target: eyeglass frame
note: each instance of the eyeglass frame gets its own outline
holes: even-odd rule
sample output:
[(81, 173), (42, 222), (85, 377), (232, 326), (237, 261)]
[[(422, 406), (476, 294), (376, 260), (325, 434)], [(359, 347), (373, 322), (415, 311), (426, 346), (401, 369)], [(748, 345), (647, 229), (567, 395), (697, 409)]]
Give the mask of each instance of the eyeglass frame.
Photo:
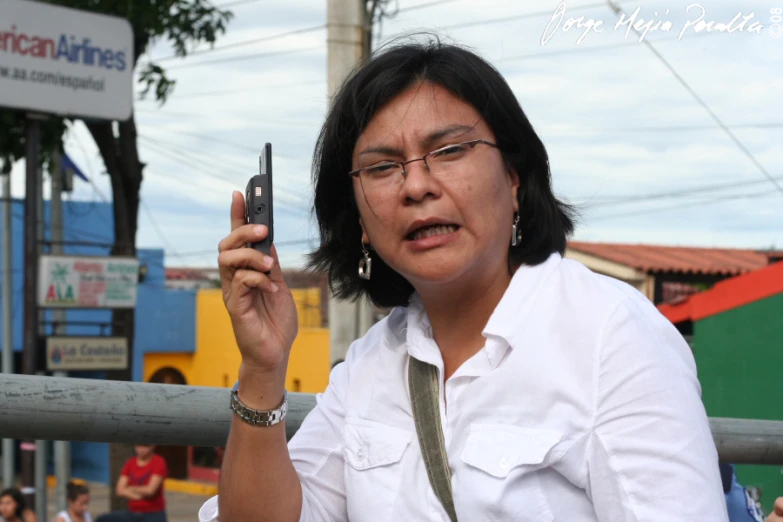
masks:
[(499, 149), (498, 145), (482, 139), (475, 140), (470, 140), (458, 143), (449, 144), (427, 153), (421, 157), (405, 161), (386, 161), (360, 168), (349, 172), (348, 174), (353, 177), (359, 177), (362, 171), (381, 166), (389, 166), (398, 165), (402, 171), (403, 180), (407, 179), (406, 165), (413, 162), (424, 161), (426, 169), (429, 173), (430, 169), (427, 158), (433, 154), (441, 152), (450, 148), (465, 145), (470, 145), (471, 150), (479, 143), (488, 145), (494, 148)]

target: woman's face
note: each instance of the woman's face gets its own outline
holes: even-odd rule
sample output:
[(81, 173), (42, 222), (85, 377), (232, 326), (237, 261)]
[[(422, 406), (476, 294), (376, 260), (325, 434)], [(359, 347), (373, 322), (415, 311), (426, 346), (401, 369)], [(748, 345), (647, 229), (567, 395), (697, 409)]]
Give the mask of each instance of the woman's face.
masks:
[(87, 512), (89, 503), (89, 494), (83, 494), (78, 496), (74, 501), (70, 501), (70, 508), (72, 512), (76, 515), (81, 516)]
[(15, 500), (9, 494), (4, 496), (0, 497), (0, 516), (6, 519), (12, 519), (16, 517), (16, 513), (17, 505)]
[[(354, 190), (361, 218), (364, 243), (371, 245), (384, 261), (420, 291), (425, 286), (471, 280), (492, 270), (508, 271), (508, 252), (514, 213), (517, 209), (516, 193), (519, 183), (517, 174), (507, 168), (498, 149), (480, 143), (465, 154), (444, 159), (443, 168), (437, 172), (434, 163), (430, 161), (431, 173), (427, 172), (424, 162), (418, 161), (406, 165), (406, 180), (380, 198), (374, 193), (365, 193), (361, 179), (354, 177)], [(353, 168), (358, 169), (385, 161), (405, 161), (422, 157), (429, 152), (451, 144), (480, 139), (496, 144), (496, 137), (474, 108), (439, 85), (423, 83), (410, 87), (380, 109), (357, 140), (353, 155)]]

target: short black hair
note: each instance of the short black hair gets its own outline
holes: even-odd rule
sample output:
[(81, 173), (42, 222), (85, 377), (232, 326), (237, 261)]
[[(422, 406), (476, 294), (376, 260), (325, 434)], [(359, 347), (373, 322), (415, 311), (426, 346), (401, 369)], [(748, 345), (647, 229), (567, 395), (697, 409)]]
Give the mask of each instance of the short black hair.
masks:
[(66, 486), (66, 491), (67, 499), (73, 502), (77, 500), (79, 496), (89, 494), (89, 490), (87, 486), (83, 484), (72, 481), (69, 481)]
[[(336, 94), (317, 141), (313, 157), (314, 211), (320, 234), (320, 247), (309, 256), (309, 269), (328, 272), (330, 289), (340, 299), (355, 299), (366, 294), (378, 307), (407, 306), (414, 290), (411, 284), (377, 256), (373, 256), (371, 280), (358, 278), (358, 264), (362, 256), (360, 217), (354, 194), (352, 178), (348, 174), (352, 167), (352, 155), (357, 140), (377, 111), (410, 86), (424, 81), (441, 86), (474, 107), (491, 129), (505, 161), (520, 177), (518, 197), (522, 243), (509, 249), (509, 270), (523, 264), (535, 265), (544, 261), (554, 252), (564, 253), (568, 237), (574, 230), (574, 209), (554, 197), (547, 152), (506, 81), (494, 67), (473, 52), (460, 46), (443, 43), (436, 39), (398, 43), (382, 50), (354, 70)], [(511, 226), (509, 222), (508, 233), (510, 246)]]
[(19, 489), (11, 487), (0, 491), (0, 498), (7, 496), (9, 496), (13, 498), (16, 504), (15, 515), (18, 518), (22, 519), (26, 505), (24, 497)]

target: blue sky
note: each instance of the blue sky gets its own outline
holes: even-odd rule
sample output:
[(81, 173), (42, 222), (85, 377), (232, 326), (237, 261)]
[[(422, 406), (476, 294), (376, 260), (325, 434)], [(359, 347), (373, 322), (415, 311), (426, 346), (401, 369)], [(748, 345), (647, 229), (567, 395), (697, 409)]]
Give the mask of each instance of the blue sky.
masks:
[[(506, 78), (548, 149), (556, 192), (561, 198), (582, 205), (582, 217), (575, 237), (579, 240), (752, 248), (783, 247), (783, 192), (767, 180), (759, 165), (783, 187), (783, 39), (771, 36), (770, 9), (783, 6), (780, 2), (644, 0), (619, 3), (628, 16), (638, 8), (641, 17), (671, 24), (671, 32), (652, 31), (645, 37), (676, 72), (672, 71), (631, 33), (628, 38), (606, 2), (568, 1), (564, 19), (581, 16), (602, 23), (603, 32), (589, 34), (578, 44), (582, 29), (559, 30), (542, 46), (543, 35), (559, 1), (399, 0), (399, 14), (382, 22), (380, 42), (411, 32), (429, 30), (452, 42), (467, 45), (492, 62)], [(139, 247), (164, 247), (170, 266), (215, 266), (217, 242), (228, 232), (228, 206), (232, 189), (243, 189), (248, 177), (255, 173), (258, 153), (266, 140), (274, 143), (276, 235), (284, 267), (301, 265), (303, 255), (317, 241), (310, 213), (310, 163), (315, 140), (326, 111), (326, 30), (320, 29), (220, 51), (219, 47), (326, 24), (326, 1), (257, 0), (237, 4), (233, 20), (213, 51), (182, 60), (162, 60), (178, 84), (169, 102), (160, 109), (153, 101), (137, 101), (136, 112), (142, 160), (148, 164), (141, 194), (148, 210), (140, 210)], [(66, 151), (95, 181), (103, 195), (111, 194), (97, 151), (84, 127), (77, 124), (67, 138)], [(704, 21), (724, 22), (752, 13), (763, 26), (760, 35), (743, 28), (732, 33), (680, 31), (704, 12)], [(732, 132), (738, 145), (675, 76), (675, 72)], [(79, 183), (73, 199), (101, 199), (91, 186)], [(13, 194), (23, 195), (23, 164), (15, 167)], [(154, 60), (167, 57), (172, 51), (161, 41), (149, 51)]]

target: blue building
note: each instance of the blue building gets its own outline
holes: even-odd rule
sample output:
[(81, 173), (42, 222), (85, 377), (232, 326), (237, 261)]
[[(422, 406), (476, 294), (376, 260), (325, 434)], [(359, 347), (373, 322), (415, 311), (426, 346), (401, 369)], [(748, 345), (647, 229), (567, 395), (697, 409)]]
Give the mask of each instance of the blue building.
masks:
[[(136, 253), (140, 263), (148, 272), (138, 287), (135, 329), (135, 339), (132, 366), (133, 380), (142, 381), (144, 353), (180, 352), (191, 353), (195, 351), (195, 291), (165, 289), (164, 251), (157, 249), (141, 249)], [(64, 255), (107, 256), (113, 240), (113, 212), (111, 203), (63, 201), (63, 217)], [(24, 210), (23, 201), (15, 199), (12, 203), (13, 225), (12, 231), (13, 251), (12, 269), (13, 273), (13, 345), (16, 372), (21, 372), (21, 353), (23, 342), (23, 277), (24, 255), (23, 218)], [(106, 443), (73, 442), (72, 447), (72, 476), (91, 481), (109, 483), (109, 449)], [(110, 335), (109, 327), (102, 329), (97, 323), (111, 323), (110, 310), (67, 310), (65, 322), (92, 323), (66, 326), (66, 335)], [(105, 378), (104, 372), (70, 372), (69, 376), (85, 378)], [(50, 240), (49, 214), (50, 208), (48, 202), (44, 205), (45, 239)], [(7, 270), (0, 257), (0, 271)], [(52, 313), (48, 310), (46, 320), (52, 321)], [(17, 452), (17, 467), (21, 460)], [(5, 204), (0, 200), (0, 209)], [(50, 473), (52, 468), (50, 451)]]

